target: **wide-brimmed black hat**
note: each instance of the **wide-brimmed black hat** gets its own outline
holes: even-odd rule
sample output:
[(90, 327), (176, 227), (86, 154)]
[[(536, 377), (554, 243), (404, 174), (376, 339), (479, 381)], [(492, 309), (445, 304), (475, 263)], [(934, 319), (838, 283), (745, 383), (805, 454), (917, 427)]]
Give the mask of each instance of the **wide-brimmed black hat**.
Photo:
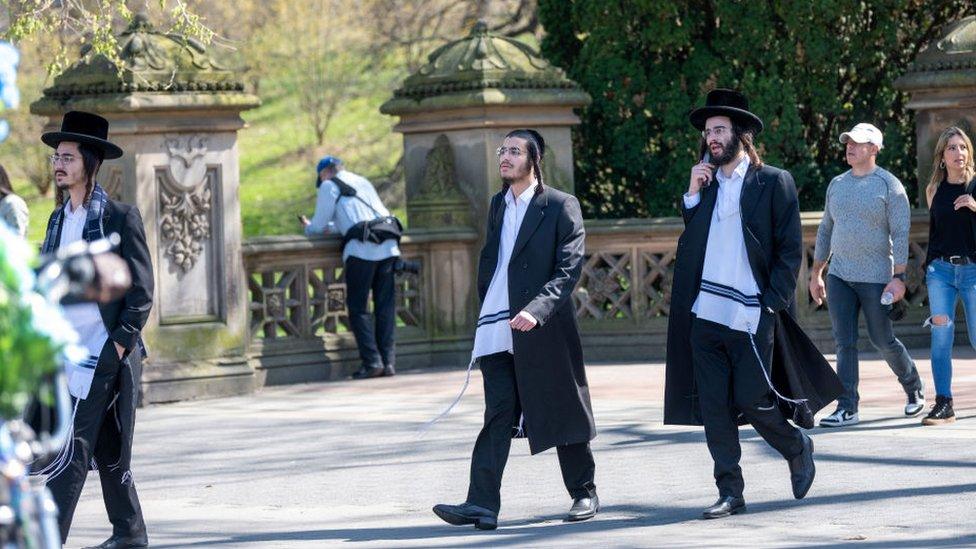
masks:
[(121, 148), (107, 140), (109, 123), (106, 119), (95, 114), (79, 111), (70, 111), (65, 114), (63, 118), (60, 131), (44, 133), (41, 137), (42, 142), (55, 149), (63, 141), (83, 143), (100, 149), (104, 154), (104, 159), (113, 159), (121, 157), (123, 153)]
[(707, 119), (714, 116), (727, 116), (738, 125), (747, 130), (751, 130), (755, 134), (760, 133), (764, 127), (762, 120), (757, 116), (749, 111), (748, 101), (743, 94), (734, 90), (719, 88), (711, 90), (706, 96), (706, 105), (690, 112), (689, 119), (692, 125), (699, 130), (704, 130)]

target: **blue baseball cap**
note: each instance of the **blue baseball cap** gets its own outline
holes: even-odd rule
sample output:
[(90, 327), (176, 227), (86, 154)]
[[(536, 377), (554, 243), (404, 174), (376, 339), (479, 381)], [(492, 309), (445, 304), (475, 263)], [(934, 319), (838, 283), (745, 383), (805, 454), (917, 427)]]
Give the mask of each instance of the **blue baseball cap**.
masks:
[(317, 165), (316, 172), (318, 175), (323, 169), (336, 166), (342, 164), (341, 160), (331, 155), (327, 155), (320, 160)]

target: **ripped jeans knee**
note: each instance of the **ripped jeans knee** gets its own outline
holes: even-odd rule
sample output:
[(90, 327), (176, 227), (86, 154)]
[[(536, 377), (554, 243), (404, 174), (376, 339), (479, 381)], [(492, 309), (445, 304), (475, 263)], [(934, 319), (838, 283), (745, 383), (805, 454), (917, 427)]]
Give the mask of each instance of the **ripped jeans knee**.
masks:
[(939, 328), (947, 328), (952, 327), (953, 321), (948, 315), (942, 314), (937, 315), (932, 315), (925, 320), (923, 327), (930, 327), (934, 329)]

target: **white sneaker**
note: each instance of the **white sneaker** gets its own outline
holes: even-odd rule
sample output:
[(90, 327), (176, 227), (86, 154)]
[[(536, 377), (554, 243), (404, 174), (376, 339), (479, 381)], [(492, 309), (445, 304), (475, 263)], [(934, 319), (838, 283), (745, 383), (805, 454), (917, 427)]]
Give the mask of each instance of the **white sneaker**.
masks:
[(923, 411), (925, 404), (925, 400), (924, 395), (920, 389), (908, 395), (906, 404), (904, 410), (905, 416), (910, 417), (916, 416)]
[(835, 412), (821, 419), (819, 423), (819, 427), (839, 427), (857, 424), (859, 422), (859, 418), (857, 412), (851, 412), (838, 408)]

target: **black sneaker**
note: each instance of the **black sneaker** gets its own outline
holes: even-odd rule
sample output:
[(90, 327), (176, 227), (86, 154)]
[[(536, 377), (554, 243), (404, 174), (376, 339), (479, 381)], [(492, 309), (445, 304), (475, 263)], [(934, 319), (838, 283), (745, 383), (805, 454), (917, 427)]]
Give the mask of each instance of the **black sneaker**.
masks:
[(952, 398), (937, 395), (935, 403), (929, 413), (922, 421), (922, 425), (940, 425), (955, 422), (955, 417), (952, 405)]
[(914, 391), (907, 396), (907, 402), (904, 409), (905, 416), (910, 417), (914, 417), (923, 411), (925, 404), (925, 399), (921, 389)]

